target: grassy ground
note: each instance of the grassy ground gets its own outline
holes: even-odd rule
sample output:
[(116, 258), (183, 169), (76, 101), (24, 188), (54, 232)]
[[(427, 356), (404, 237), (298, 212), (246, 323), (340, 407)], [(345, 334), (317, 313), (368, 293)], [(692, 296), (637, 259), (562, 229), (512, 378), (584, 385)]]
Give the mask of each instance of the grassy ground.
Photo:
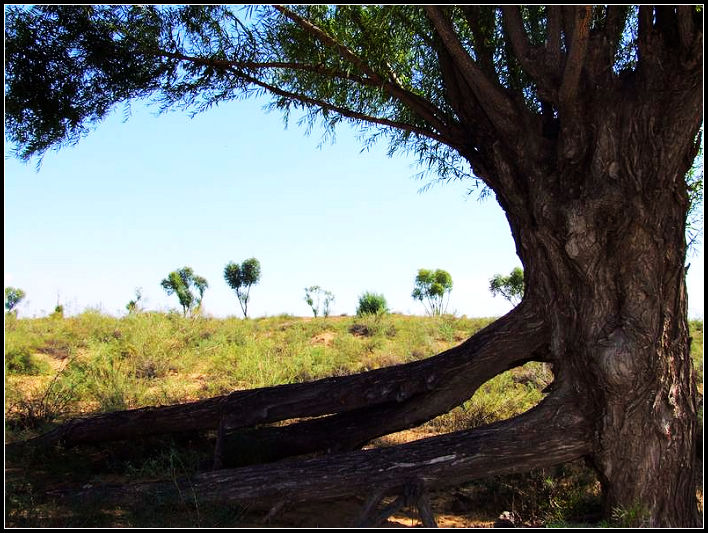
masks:
[[(5, 316), (5, 442), (31, 437), (72, 416), (151, 405), (170, 404), (214, 396), (235, 390), (348, 374), (428, 357), (459, 343), (492, 320), (450, 317), (427, 318), (390, 315), (375, 317), (336, 317), (309, 319), (283, 316), (251, 320), (231, 319), (185, 318), (175, 314), (143, 313), (118, 319), (90, 311), (72, 318), (17, 319)], [(16, 527), (120, 526), (143, 527), (242, 526), (261, 523), (266, 510), (250, 507), (212, 506), (185, 498), (180, 505), (161, 506), (151, 502), (128, 509), (59, 500), (46, 493), (65, 487), (153, 479), (174, 479), (200, 470), (214, 447), (208, 434), (203, 440), (132, 443), (129, 447), (114, 444), (67, 451), (55, 450), (50, 457), (35, 454), (6, 457), (6, 525)], [(516, 511), (527, 524), (559, 524), (592, 518), (598, 509), (598, 480), (581, 463), (524, 475), (490, 479), (433, 496), (433, 506), (442, 526), (487, 525), (503, 511)], [(552, 376), (547, 366), (532, 362), (496, 377), (485, 385), (465, 404), (421, 427), (377, 441), (376, 446), (474, 426), (513, 416), (537, 404)], [(362, 505), (358, 500), (324, 508), (319, 504), (308, 508), (284, 509), (272, 524), (307, 527), (348, 525)], [(692, 354), (702, 383), (702, 322), (692, 322)], [(399, 513), (390, 522), (411, 525), (416, 519)]]

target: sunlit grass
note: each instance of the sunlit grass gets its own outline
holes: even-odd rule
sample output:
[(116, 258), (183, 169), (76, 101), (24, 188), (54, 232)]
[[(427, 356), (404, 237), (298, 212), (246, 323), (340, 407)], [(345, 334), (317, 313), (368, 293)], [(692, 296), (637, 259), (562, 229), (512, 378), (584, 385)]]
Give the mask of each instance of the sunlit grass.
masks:
[[(73, 416), (147, 406), (181, 403), (239, 390), (349, 374), (430, 357), (456, 345), (494, 320), (448, 316), (418, 317), (385, 314), (356, 317), (299, 318), (286, 315), (255, 319), (185, 318), (177, 314), (137, 313), (120, 319), (92, 311), (71, 318), (5, 319), (5, 422), (7, 441), (30, 438)], [(458, 407), (402, 437), (407, 439), (474, 427), (521, 414), (544, 398), (542, 390), (553, 379), (549, 364), (529, 363), (501, 374), (481, 386), (474, 396)], [(525, 476), (494, 479), (470, 486), (470, 494), (486, 494), (485, 498), (511, 498), (528, 515), (560, 525), (584, 508), (592, 509), (597, 499), (596, 481), (578, 466), (562, 471), (540, 471)], [(171, 444), (127, 460), (111, 459), (112, 473), (128, 480), (194, 469), (201, 452)], [(36, 505), (38, 486), (19, 483), (15, 476), (7, 487), (14, 525), (45, 526), (60, 523), (51, 515), (67, 512), (48, 501)], [(184, 508), (169, 516), (156, 512), (147, 516), (119, 513), (112, 517), (81, 511), (87, 524), (128, 526), (154, 524), (197, 525), (193, 508)], [(703, 324), (699, 320), (691, 322), (691, 353), (699, 385), (703, 378)], [(65, 465), (60, 461), (47, 468), (58, 469), (58, 476), (75, 475), (68, 450)], [(399, 435), (392, 435), (393, 440), (380, 439), (375, 445), (391, 445)], [(228, 520), (240, 518), (242, 511), (234, 509)], [(32, 514), (41, 508), (44, 518)]]

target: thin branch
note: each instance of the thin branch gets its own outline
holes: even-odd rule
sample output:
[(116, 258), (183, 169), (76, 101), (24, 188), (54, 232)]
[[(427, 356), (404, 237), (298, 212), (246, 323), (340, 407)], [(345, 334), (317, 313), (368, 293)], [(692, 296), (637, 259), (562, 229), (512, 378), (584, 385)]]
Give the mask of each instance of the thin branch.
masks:
[(562, 30), (565, 37), (565, 43), (566, 55), (572, 47), (572, 41), (575, 23), (575, 16), (578, 6), (568, 5), (562, 5), (560, 9), (562, 16), (561, 18)]
[(551, 74), (560, 80), (561, 66), (561, 24), (562, 16), (561, 9), (558, 5), (547, 6), (547, 19), (548, 35), (546, 43), (546, 67)]
[(552, 83), (548, 78), (543, 71), (543, 63), (539, 62), (536, 58), (532, 57), (533, 50), (527, 36), (523, 23), (519, 6), (504, 6), (503, 9), (505, 32), (511, 42), (514, 53), (521, 66), (529, 75), (533, 79), (537, 86), (538, 93), (541, 99), (554, 102), (557, 101), (557, 93)]
[(377, 117), (332, 104), (326, 101), (314, 98), (301, 94), (288, 91), (262, 81), (236, 69), (232, 69), (237, 76), (276, 95), (299, 102), (306, 105), (317, 107), (334, 112), (344, 117), (361, 121), (393, 128), (428, 137), (432, 139), (452, 147), (459, 146), (460, 139), (449, 137), (421, 127), (406, 123), (392, 120), (381, 117)]
[(252, 70), (285, 69), (320, 74), (332, 78), (344, 79), (355, 82), (364, 86), (378, 86), (377, 81), (327, 67), (323, 65), (316, 65), (294, 62), (279, 61), (265, 62), (244, 61), (228, 60), (191, 56), (185, 54), (160, 50), (154, 54), (157, 56), (189, 62), (201, 66), (210, 66), (227, 70), (235, 68), (239, 69)]
[(351, 62), (361, 70), (372, 78), (381, 80), (379, 75), (364, 61), (346, 46), (340, 43), (324, 31), (308, 20), (298, 15), (284, 6), (274, 5), (273, 7), (282, 14), (297, 24), (302, 28), (328, 46), (337, 50), (341, 57)]
[(695, 6), (685, 5), (679, 5), (677, 9), (679, 36), (682, 47), (687, 51), (691, 49), (695, 36), (695, 26), (693, 20), (693, 14), (696, 8)]
[[(386, 78), (377, 73), (370, 65), (351, 50), (316, 25), (285, 7), (276, 5), (275, 9), (290, 19), (327, 46), (336, 50), (342, 58), (352, 63), (368, 76), (377, 85), (384, 89), (388, 94), (404, 103), (423, 119), (441, 133), (452, 128), (438, 117), (443, 114), (438, 108), (428, 101), (402, 87), (395, 81), (395, 77)], [(447, 137), (457, 137), (460, 133), (458, 128), (457, 134), (448, 134)]]
[[(164, 51), (158, 51), (155, 55), (168, 58), (191, 62), (198, 65), (216, 67), (231, 71), (241, 77), (274, 93), (304, 102), (305, 96), (286, 92), (282, 89), (269, 85), (257, 78), (244, 74), (240, 69), (252, 70), (283, 69), (310, 72), (333, 78), (345, 79), (369, 87), (381, 87), (380, 80), (362, 77), (328, 68), (322, 65), (313, 65), (294, 62), (246, 62), (189, 56), (184, 54)], [(434, 138), (453, 147), (463, 141), (463, 134), (459, 127), (448, 127), (426, 111), (422, 113), (424, 117), (436, 122), (444, 130), (448, 130), (451, 136), (445, 137), (441, 136), (433, 137), (430, 131), (403, 123), (391, 121), (383, 123), (383, 119), (359, 113), (356, 117), (352, 111), (347, 115), (344, 108), (338, 108), (323, 101), (309, 98), (309, 103), (328, 108), (348, 117), (389, 126)], [(422, 108), (430, 104), (419, 96), (401, 89), (405, 93), (406, 103)]]
[(494, 52), (493, 48), (489, 46), (487, 40), (490, 36), (484, 32), (479, 22), (482, 15), (483, 6), (462, 6), (461, 8), (466, 21), (471, 30), (474, 42), (474, 47), (478, 63), (487, 76), (496, 77), (496, 72), (494, 66)]
[(647, 5), (640, 5), (638, 15), (638, 41), (639, 57), (640, 63), (647, 59), (650, 53), (653, 25), (653, 6)]
[(601, 58), (608, 62), (604, 65), (598, 67), (611, 70), (614, 64), (615, 55), (624, 30), (627, 14), (627, 6), (609, 5), (608, 7), (603, 30), (604, 40), (603, 46), (606, 47), (605, 52)]
[(519, 6), (502, 6), (505, 32), (511, 42), (514, 52), (522, 67), (533, 77), (537, 77), (538, 73), (537, 65), (531, 60), (530, 55), (531, 46), (529, 42), (525, 31), (523, 25), (520, 8)]

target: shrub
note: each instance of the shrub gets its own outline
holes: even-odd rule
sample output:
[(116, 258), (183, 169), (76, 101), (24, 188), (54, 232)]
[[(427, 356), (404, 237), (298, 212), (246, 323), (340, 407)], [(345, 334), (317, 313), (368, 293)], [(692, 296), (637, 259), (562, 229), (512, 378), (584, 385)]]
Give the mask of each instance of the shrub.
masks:
[(387, 313), (388, 311), (386, 300), (383, 295), (369, 292), (367, 292), (359, 297), (358, 307), (356, 312), (357, 316), (361, 316), (371, 314), (377, 315)]
[(35, 392), (28, 397), (13, 390), (7, 398), (6, 415), (6, 424), (11, 429), (36, 429), (61, 417), (68, 412), (77, 399), (77, 386), (76, 382), (66, 378), (62, 370), (56, 374), (43, 391), (38, 394)]
[(6, 374), (40, 375), (48, 372), (50, 368), (48, 363), (37, 358), (31, 354), (29, 348), (22, 346), (7, 349), (5, 355), (5, 360)]

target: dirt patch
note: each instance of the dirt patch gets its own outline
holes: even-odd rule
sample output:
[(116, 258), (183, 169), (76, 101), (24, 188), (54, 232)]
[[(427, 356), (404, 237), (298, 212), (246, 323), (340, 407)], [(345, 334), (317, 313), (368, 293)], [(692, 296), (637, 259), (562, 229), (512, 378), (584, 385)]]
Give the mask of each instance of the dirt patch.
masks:
[[(362, 498), (352, 498), (346, 500), (287, 506), (269, 516), (269, 510), (251, 508), (237, 527), (254, 528), (332, 528), (355, 527), (365, 502)], [(494, 519), (477, 513), (472, 508), (464, 512), (459, 506), (459, 502), (454, 493), (447, 492), (431, 494), (431, 505), (438, 527), (451, 528), (493, 528)], [(417, 511), (412, 508), (404, 508), (376, 526), (382, 528), (422, 528), (423, 526)], [(457, 511), (452, 510), (456, 506)]]
[(331, 331), (326, 331), (317, 335), (311, 339), (311, 343), (317, 345), (331, 346), (337, 336), (337, 334)]

